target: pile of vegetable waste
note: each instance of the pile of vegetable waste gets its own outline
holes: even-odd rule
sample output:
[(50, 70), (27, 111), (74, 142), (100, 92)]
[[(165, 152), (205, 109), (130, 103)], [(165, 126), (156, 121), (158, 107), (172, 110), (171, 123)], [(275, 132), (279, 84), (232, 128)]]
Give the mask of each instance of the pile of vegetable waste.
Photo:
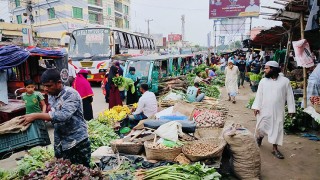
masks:
[(199, 163), (196, 163), (192, 165), (176, 165), (178, 164), (172, 165), (164, 166), (145, 171), (143, 170), (137, 172), (137, 175), (138, 179), (147, 180), (162, 180), (166, 179), (185, 180), (218, 180), (222, 177), (221, 176), (214, 168), (209, 168), (206, 166)]
[(111, 126), (105, 125), (101, 123), (97, 120), (90, 120), (88, 124), (88, 131), (89, 137), (91, 144), (91, 151), (93, 152), (99, 148), (100, 147), (105, 146), (109, 146), (111, 141), (115, 139), (118, 139), (119, 137), (114, 131), (114, 130)]

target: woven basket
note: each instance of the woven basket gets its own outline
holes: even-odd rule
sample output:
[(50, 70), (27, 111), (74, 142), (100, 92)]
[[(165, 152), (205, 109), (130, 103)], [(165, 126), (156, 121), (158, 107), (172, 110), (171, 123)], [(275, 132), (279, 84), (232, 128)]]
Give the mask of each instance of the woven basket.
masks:
[(140, 154), (143, 150), (143, 144), (129, 143), (131, 144), (117, 144), (115, 139), (115, 141), (110, 142), (111, 147), (114, 153), (120, 153), (132, 155), (136, 155)]
[(214, 127), (204, 128), (198, 127), (195, 132), (194, 135), (197, 139), (203, 139), (218, 138), (222, 136), (222, 134), (223, 128)]
[(150, 142), (146, 141), (145, 143), (144, 141), (144, 145), (147, 159), (150, 160), (156, 160), (165, 161), (165, 160), (169, 161), (173, 161), (182, 151), (182, 147), (170, 149), (156, 149), (148, 148), (147, 144), (152, 143), (154, 142)]
[[(184, 145), (182, 151), (188, 159), (189, 159), (193, 162), (201, 161), (202, 160), (214, 158), (219, 157), (221, 157), (225, 146), (226, 146), (226, 142), (224, 139), (220, 138), (212, 138), (208, 139), (204, 139), (196, 141), (194, 141), (188, 144)], [(190, 146), (196, 143), (200, 143), (199, 142), (211, 144), (219, 146), (213, 151), (209, 153), (211, 154), (204, 155), (198, 156), (200, 155), (194, 155), (186, 153), (185, 149), (189, 146)]]

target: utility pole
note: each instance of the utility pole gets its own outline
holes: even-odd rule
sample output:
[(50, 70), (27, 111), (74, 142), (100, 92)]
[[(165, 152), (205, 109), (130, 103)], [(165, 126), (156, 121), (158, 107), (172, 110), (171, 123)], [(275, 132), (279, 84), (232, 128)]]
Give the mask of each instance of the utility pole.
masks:
[(148, 27), (148, 36), (150, 36), (150, 22), (154, 21), (152, 20), (154, 19), (148, 19), (146, 20)]
[(182, 25), (181, 29), (182, 33), (182, 42), (184, 46), (185, 36), (185, 15), (182, 15), (181, 17)]

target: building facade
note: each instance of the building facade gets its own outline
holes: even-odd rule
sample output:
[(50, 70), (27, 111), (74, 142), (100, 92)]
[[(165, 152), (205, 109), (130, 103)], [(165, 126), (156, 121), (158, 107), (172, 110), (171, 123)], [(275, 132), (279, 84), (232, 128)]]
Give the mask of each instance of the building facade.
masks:
[(11, 14), (11, 21), (12, 23), (29, 25), (36, 36), (45, 37), (63, 38), (63, 37), (67, 32), (71, 32), (76, 29), (87, 27), (113, 27), (122, 28), (127, 30), (130, 29), (130, 0), (13, 0), (9, 2), (9, 10)]

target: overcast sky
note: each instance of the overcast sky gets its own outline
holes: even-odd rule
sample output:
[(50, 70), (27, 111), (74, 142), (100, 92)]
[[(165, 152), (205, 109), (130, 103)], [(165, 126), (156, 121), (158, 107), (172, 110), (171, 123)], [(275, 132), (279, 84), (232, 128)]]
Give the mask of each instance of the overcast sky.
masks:
[[(141, 32), (147, 33), (147, 24), (145, 20), (150, 19), (154, 19), (150, 24), (151, 33), (161, 33), (165, 36), (171, 33), (177, 33), (181, 34), (181, 15), (186, 15), (186, 40), (201, 45), (207, 45), (207, 33), (213, 30), (213, 20), (208, 20), (209, 8), (209, 0), (131, 0), (131, 30)], [(279, 22), (264, 20), (260, 15), (260, 18), (254, 18), (252, 27), (261, 26), (271, 27), (279, 24)], [(5, 19), (6, 22), (9, 22), (9, 15), (7, 7), (8, 1), (4, 0), (0, 0), (0, 18)], [(273, 0), (261, 0), (261, 6), (267, 6), (280, 7), (273, 3)], [(261, 9), (262, 12), (269, 12), (265, 9)], [(249, 29), (249, 25), (246, 26), (247, 32)], [(247, 20), (247, 24), (249, 24), (249, 20)]]
[[(181, 33), (181, 16), (183, 13), (186, 17), (186, 23), (185, 27), (186, 39), (191, 42), (206, 46), (207, 44), (207, 33), (213, 30), (213, 20), (209, 20), (209, 0), (131, 0), (131, 21), (132, 19), (131, 27), (133, 31), (140, 31), (146, 33), (147, 31), (147, 23), (144, 21), (147, 19), (153, 19), (154, 21), (150, 23), (151, 33), (162, 33), (166, 36), (171, 33)], [(260, 18), (253, 18), (253, 23), (252, 27), (261, 26), (271, 27), (282, 23), (277, 22), (264, 20), (261, 16)], [(269, 6), (278, 7), (272, 0), (261, 0), (261, 6)], [(271, 12), (265, 9), (260, 9), (264, 12)], [(249, 30), (249, 25), (247, 25), (246, 29)], [(249, 24), (249, 18), (246, 24)]]

